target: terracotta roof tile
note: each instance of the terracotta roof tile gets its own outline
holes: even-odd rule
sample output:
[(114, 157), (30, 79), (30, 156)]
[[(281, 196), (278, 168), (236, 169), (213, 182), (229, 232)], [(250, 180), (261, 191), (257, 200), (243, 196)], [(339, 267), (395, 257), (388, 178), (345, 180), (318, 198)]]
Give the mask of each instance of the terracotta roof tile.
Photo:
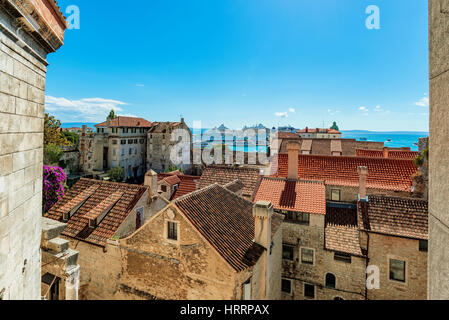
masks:
[(359, 222), (360, 229), (379, 233), (419, 239), (428, 239), (428, 202), (422, 199), (379, 196), (375, 196), (371, 195), (368, 202), (359, 202), (358, 206)]
[(180, 180), (178, 188), (173, 194), (170, 200), (173, 200), (192, 192), (196, 190), (197, 189), (197, 185), (199, 182), (200, 176), (185, 175), (178, 171), (173, 171), (175, 172), (165, 173), (159, 173), (157, 177), (159, 181), (175, 176)]
[[(110, 120), (109, 127), (137, 127), (150, 128), (152, 125), (152, 123), (142, 118), (132, 117), (126, 117), (120, 116), (118, 117)], [(107, 121), (103, 122), (95, 125), (95, 127), (106, 127), (107, 125)]]
[(329, 250), (336, 251), (358, 256), (363, 256), (363, 254), (360, 246), (359, 233), (357, 227), (353, 226), (345, 225), (341, 225), (327, 224), (325, 230), (325, 248)]
[[(367, 188), (390, 190), (411, 192), (412, 182), (411, 176), (416, 173), (417, 169), (412, 160), (403, 160), (379, 158), (346, 157), (341, 156), (337, 157), (312, 155), (298, 155), (298, 179), (325, 181), (326, 184), (358, 187), (359, 179), (357, 169), (360, 165), (368, 167)], [(288, 169), (288, 154), (278, 154), (278, 168), (272, 167), (272, 175), (276, 177), (287, 177)]]
[(274, 178), (264, 177), (261, 180), (258, 188), (254, 197), (254, 203), (261, 200), (271, 202), (276, 210), (284, 210), (307, 213), (324, 215), (326, 211), (325, 186), (324, 183), (313, 181), (299, 181), (289, 180), (282, 178)]
[[(99, 188), (90, 195), (87, 199), (73, 215), (68, 222), (63, 234), (64, 235), (100, 245), (105, 245), (107, 239), (111, 238), (116, 232), (122, 223), (128, 216), (132, 209), (142, 196), (147, 189), (147, 187), (122, 183), (116, 183), (82, 178), (68, 191), (64, 197), (55, 204), (45, 216), (55, 220), (62, 221), (62, 212), (65, 205), (78, 196), (86, 190), (93, 186), (97, 186)], [(87, 214), (115, 192), (122, 192), (123, 194), (99, 224), (93, 229), (89, 228), (88, 223)]]
[[(240, 271), (252, 266), (255, 264), (265, 249), (253, 241), (255, 224), (252, 212), (253, 204), (216, 183), (205, 188), (179, 198), (175, 202), (176, 205), (207, 240), (217, 251), (235, 270)], [(276, 214), (272, 220), (272, 229), (279, 228), (281, 217)]]
[(222, 185), (224, 185), (237, 179), (238, 179), (242, 182), (244, 186), (243, 191), (243, 195), (252, 197), (256, 187), (260, 174), (259, 169), (249, 168), (236, 167), (218, 166), (207, 166), (204, 170), (199, 183), (199, 187), (200, 189), (215, 183)]
[(388, 154), (385, 154), (383, 150), (358, 149), (356, 149), (356, 155), (360, 157), (368, 157), (381, 158), (385, 158), (385, 155), (387, 155), (387, 158), (394, 159), (405, 159), (412, 160), (417, 157), (419, 153), (414, 151), (404, 150), (406, 151), (400, 150), (388, 150)]
[(243, 190), (244, 186), (242, 182), (238, 179), (235, 180), (229, 183), (224, 185), (225, 188), (235, 193), (241, 190)]
[(299, 135), (297, 133), (289, 132), (285, 132), (279, 131), (277, 134), (277, 138), (280, 139), (300, 139)]

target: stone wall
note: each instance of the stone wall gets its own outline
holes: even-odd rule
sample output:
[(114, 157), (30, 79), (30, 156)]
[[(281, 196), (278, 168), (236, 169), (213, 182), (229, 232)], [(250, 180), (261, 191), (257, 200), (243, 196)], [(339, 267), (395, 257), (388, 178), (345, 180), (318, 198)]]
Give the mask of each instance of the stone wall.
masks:
[[(310, 225), (306, 226), (286, 221), (283, 224), (283, 243), (294, 246), (294, 254), (293, 261), (286, 260), (282, 260), (283, 270), (282, 278), (291, 280), (292, 284), (292, 294), (282, 293), (282, 299), (289, 300), (304, 300), (304, 283), (315, 285), (315, 299), (320, 300), (329, 300), (337, 297), (350, 300), (364, 299), (365, 277), (366, 259), (352, 256), (351, 263), (347, 263), (338, 261), (334, 261), (334, 252), (324, 249), (324, 243), (325, 239), (324, 230), (324, 215), (310, 215)], [(301, 260), (300, 251), (302, 247), (309, 248), (314, 250), (314, 265), (301, 264)], [(335, 275), (336, 279), (336, 288), (334, 289), (325, 287), (325, 278), (327, 273), (331, 273)]]
[(429, 167), (429, 273), (428, 286), (430, 299), (449, 299), (449, 251), (447, 247), (449, 240), (449, 204), (448, 200), (449, 188), (449, 143), (448, 139), (449, 133), (449, 37), (447, 26), (449, 22), (449, 0), (429, 0), (429, 28), (430, 56), (430, 116)]
[[(331, 195), (332, 189), (340, 190), (340, 202), (352, 203), (356, 203), (358, 201), (359, 187), (337, 186), (326, 184), (326, 201), (332, 201)], [(399, 197), (412, 197), (412, 192), (397, 191), (380, 189), (367, 188), (367, 195), (383, 195)]]
[[(48, 11), (41, 1), (23, 2), (30, 5), (24, 9), (23, 14), (30, 14), (41, 27), (47, 23), (42, 14), (49, 20), (58, 32), (58, 36), (48, 31), (47, 42), (38, 29), (32, 38), (14, 16), (18, 14), (8, 0), (0, 3), (0, 299), (41, 299), (41, 259), (40, 250), (41, 228), (43, 145), (44, 102), (45, 96), (46, 54), (58, 48), (49, 49), (56, 44), (53, 40), (63, 36), (65, 25), (54, 11)], [(40, 5), (37, 11), (33, 11), (34, 5)], [(64, 27), (58, 26), (60, 21)]]
[[(380, 275), (380, 289), (376, 289), (368, 290), (368, 300), (412, 300), (416, 299), (423, 300), (427, 298), (427, 252), (423, 252), (419, 251), (419, 240), (369, 233), (369, 265), (373, 265), (379, 267)], [(406, 267), (406, 278), (404, 283), (394, 280), (390, 280), (389, 273), (389, 263), (390, 259), (395, 259), (405, 261)]]

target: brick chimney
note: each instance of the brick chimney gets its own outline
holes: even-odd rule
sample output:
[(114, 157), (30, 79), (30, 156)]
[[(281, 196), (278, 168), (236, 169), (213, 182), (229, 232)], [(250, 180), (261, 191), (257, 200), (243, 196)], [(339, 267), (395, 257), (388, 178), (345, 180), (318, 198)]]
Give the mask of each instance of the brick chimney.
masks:
[(86, 136), (87, 130), (87, 125), (82, 125), (82, 136)]
[(359, 166), (358, 168), (359, 182), (359, 201), (367, 201), (366, 184), (368, 174), (368, 170), (367, 167), (363, 166)]
[(273, 206), (270, 202), (264, 201), (258, 201), (253, 207), (253, 214), (255, 221), (255, 237), (254, 242), (266, 248), (266, 250), (261, 257), (262, 261), (262, 269), (260, 273), (261, 277), (260, 282), (262, 287), (261, 290), (260, 299), (267, 299), (269, 296), (270, 284), (269, 286), (270, 275), (272, 268), (271, 257), (271, 221), (273, 214)]
[(300, 147), (298, 142), (296, 141), (288, 141), (287, 145), (288, 155), (288, 174), (287, 178), (290, 179), (297, 180), (298, 178), (298, 159), (299, 151)]
[(145, 175), (144, 181), (144, 185), (148, 187), (149, 187), (149, 196), (150, 198), (157, 195), (158, 193), (157, 173), (153, 170), (149, 170)]
[(388, 147), (384, 147), (383, 150), (383, 154), (384, 158), (388, 158), (389, 156), (389, 151)]

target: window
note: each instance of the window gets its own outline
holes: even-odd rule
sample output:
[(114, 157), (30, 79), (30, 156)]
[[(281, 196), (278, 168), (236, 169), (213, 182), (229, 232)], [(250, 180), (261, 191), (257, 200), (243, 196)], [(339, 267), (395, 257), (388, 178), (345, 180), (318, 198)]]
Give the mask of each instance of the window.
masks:
[(134, 139), (134, 144), (137, 144), (138, 142), (138, 140), (136, 139)]
[(129, 155), (133, 154), (132, 153), (132, 148), (129, 148)]
[(283, 293), (292, 294), (292, 281), (289, 279), (282, 279), (281, 288), (281, 290)]
[(129, 139), (128, 142), (128, 144), (133, 144), (133, 139)]
[(393, 259), (390, 259), (390, 279), (398, 281), (405, 282), (405, 261)]
[(177, 241), (178, 239), (177, 228), (177, 224), (176, 222), (168, 221), (167, 224), (167, 237), (168, 239)]
[(347, 263), (351, 263), (351, 255), (348, 254), (335, 252), (334, 255), (334, 260), (339, 261), (341, 261)]
[(282, 258), (286, 260), (293, 260), (294, 256), (294, 246), (283, 244)]
[(419, 240), (419, 251), (423, 252), (427, 252), (428, 250), (428, 241), (426, 240)]
[(311, 216), (307, 213), (304, 213), (288, 211), (282, 211), (282, 213), (285, 217), (286, 220), (294, 221), (300, 223), (300, 224), (309, 225), (310, 217)]
[(122, 129), (123, 133), (128, 133), (128, 128), (125, 127)]
[(305, 248), (301, 248), (301, 262), (304, 264), (313, 265), (314, 263), (314, 251), (313, 249)]
[(325, 286), (328, 288), (335, 288), (336, 286), (336, 276), (331, 273), (327, 273), (325, 279)]
[(315, 286), (310, 284), (305, 283), (304, 286), (304, 297), (307, 298), (314, 299), (315, 297)]
[(251, 300), (251, 278), (250, 278), (244, 283), (243, 284), (243, 300)]
[(117, 140), (112, 140), (112, 144), (115, 145), (117, 145)]
[(121, 140), (121, 142), (119, 142), (123, 145), (126, 144), (126, 140)]
[(331, 201), (340, 201), (340, 190), (338, 189), (332, 189), (331, 192)]
[(165, 185), (161, 185), (161, 188), (162, 192), (166, 192), (167, 190), (167, 186)]

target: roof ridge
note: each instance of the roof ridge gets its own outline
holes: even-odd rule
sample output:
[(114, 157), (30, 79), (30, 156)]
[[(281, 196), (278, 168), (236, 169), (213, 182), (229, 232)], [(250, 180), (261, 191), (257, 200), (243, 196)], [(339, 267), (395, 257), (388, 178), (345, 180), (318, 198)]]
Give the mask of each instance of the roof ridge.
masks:
[(131, 184), (124, 182), (117, 182), (101, 180), (90, 179), (88, 178), (83, 177), (79, 179), (82, 180), (87, 181), (91, 181), (98, 184), (114, 184), (119, 186), (128, 187), (135, 187), (139, 189), (148, 189), (148, 186), (142, 185)]
[(220, 186), (218, 183), (213, 183), (203, 188), (199, 189), (187, 194), (180, 197), (174, 200), (175, 203), (180, 202), (178, 201), (184, 200), (192, 196), (203, 192), (215, 186), (215, 185)]
[[(363, 159), (373, 161), (390, 161), (392, 162), (397, 161), (406, 162), (410, 162), (414, 163), (412, 159), (392, 158), (381, 158), (358, 156), (347, 155), (343, 156), (335, 156), (329, 155), (307, 154), (298, 154), (298, 158), (302, 157), (307, 158), (307, 157), (312, 158), (321, 158), (337, 160), (338, 159)], [(285, 152), (283, 153), (276, 153), (285, 157), (289, 154)]]
[(394, 199), (409, 200), (423, 202), (428, 203), (428, 200), (427, 200), (420, 198), (416, 198), (404, 196), (397, 196), (382, 194), (374, 194), (372, 195), (368, 195), (368, 199), (373, 198), (385, 198)]
[(264, 176), (262, 176), (262, 179), (274, 180), (285, 181), (294, 181), (299, 183), (304, 182), (302, 183), (320, 184), (325, 184), (326, 181), (324, 180), (320, 180), (302, 179), (290, 179), (282, 177)]

